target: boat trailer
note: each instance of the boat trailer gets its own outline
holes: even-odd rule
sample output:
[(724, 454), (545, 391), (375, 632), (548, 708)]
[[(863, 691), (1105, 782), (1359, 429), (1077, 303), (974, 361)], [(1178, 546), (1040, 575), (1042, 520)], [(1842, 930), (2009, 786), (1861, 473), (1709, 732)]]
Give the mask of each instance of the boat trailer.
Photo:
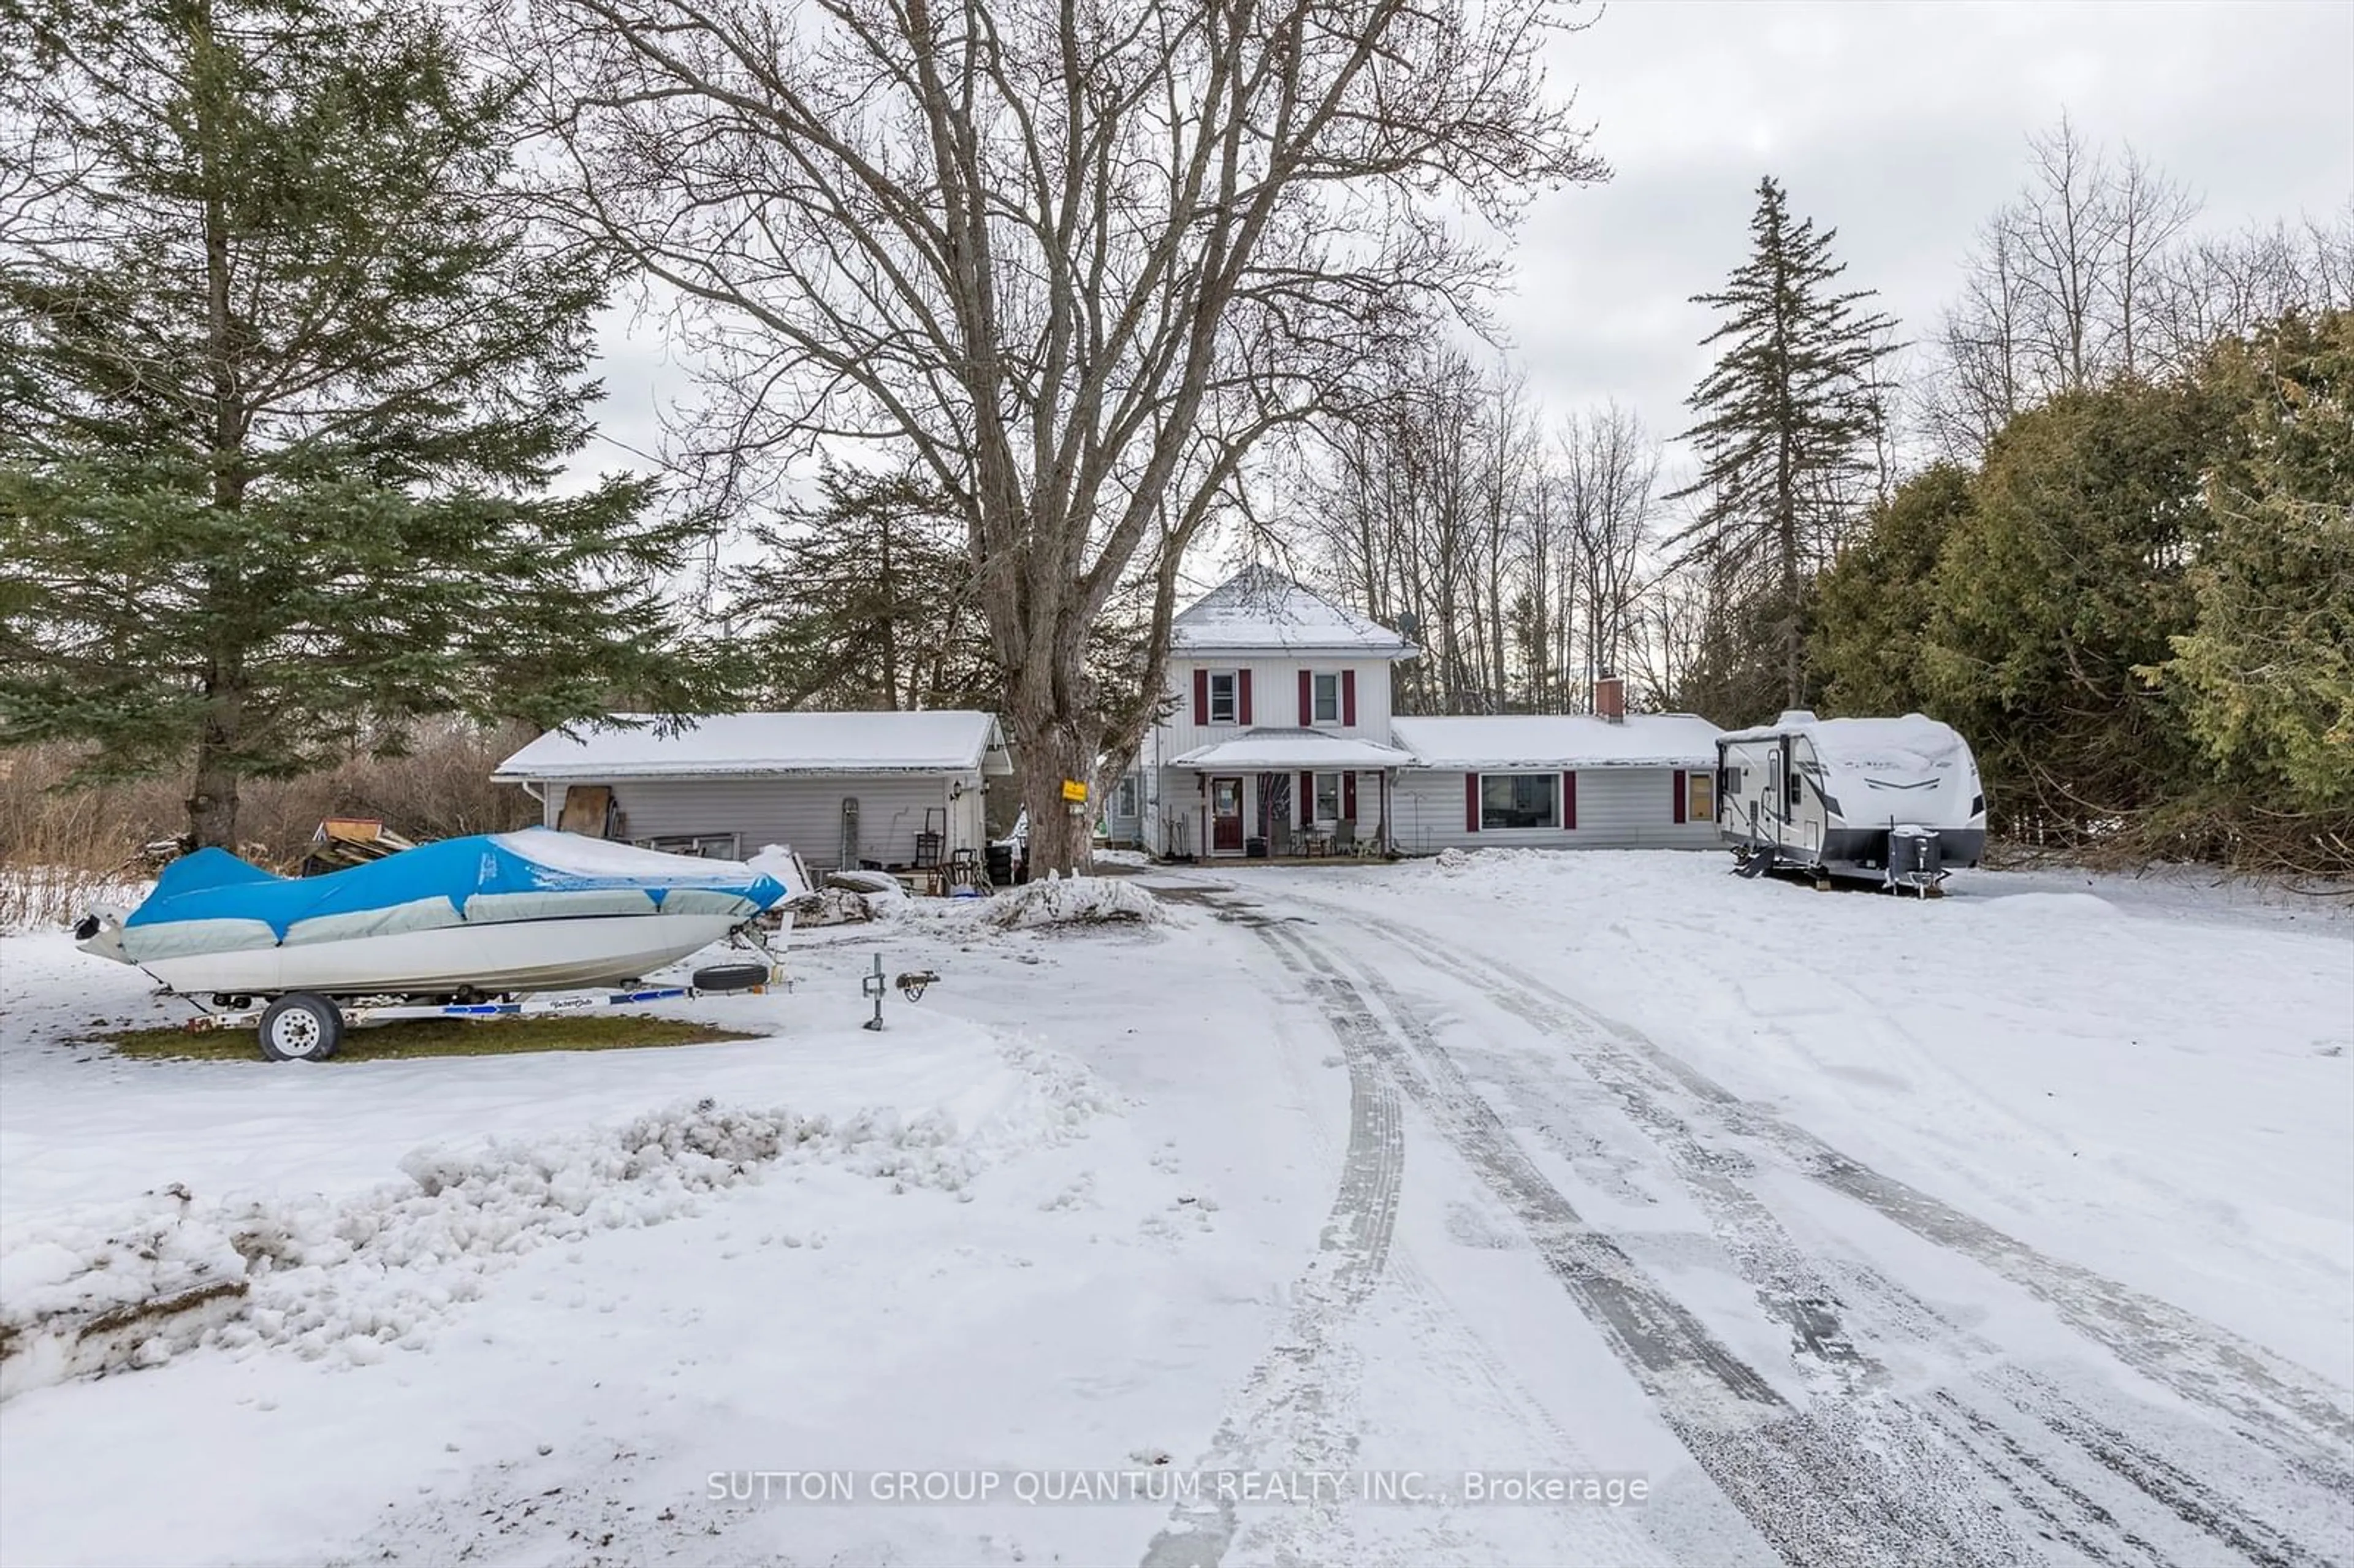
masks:
[(554, 1016), (719, 994), (759, 994), (790, 986), (783, 963), (750, 924), (729, 936), (730, 946), (749, 947), (760, 960), (707, 965), (695, 969), (688, 985), (537, 993), (502, 992), (480, 996), (419, 996), (397, 994), (333, 997), (309, 992), (202, 997), (164, 988), (157, 993), (188, 1001), (201, 1012), (183, 1026), (191, 1033), (252, 1028), (264, 1056), (270, 1061), (323, 1061), (335, 1054), (346, 1028), (399, 1021), (457, 1018), (490, 1022), (516, 1018)]

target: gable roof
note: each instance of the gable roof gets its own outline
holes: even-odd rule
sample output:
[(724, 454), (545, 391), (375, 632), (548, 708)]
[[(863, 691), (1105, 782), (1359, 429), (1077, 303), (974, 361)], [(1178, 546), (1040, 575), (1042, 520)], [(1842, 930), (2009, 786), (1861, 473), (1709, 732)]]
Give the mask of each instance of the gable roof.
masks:
[(1012, 771), (999, 722), (988, 713), (936, 709), (932, 711), (744, 713), (707, 715), (686, 721), (692, 726), (665, 736), (656, 732), (650, 715), (619, 715), (570, 734), (551, 731), (502, 761), (492, 776), (497, 780), (742, 777), (820, 773)]
[(1396, 632), (1318, 594), (1272, 568), (1255, 564), (1212, 590), (1172, 620), (1172, 652), (1177, 655), (1235, 652), (1289, 653), (1334, 652), (1395, 660), (1411, 657), (1419, 651)]
[(1588, 715), (1399, 716), (1391, 722), (1394, 742), (1414, 755), (1414, 768), (1476, 770), (1535, 769), (1623, 766), (1714, 768), (1718, 726), (1693, 714), (1631, 715), (1616, 723)]

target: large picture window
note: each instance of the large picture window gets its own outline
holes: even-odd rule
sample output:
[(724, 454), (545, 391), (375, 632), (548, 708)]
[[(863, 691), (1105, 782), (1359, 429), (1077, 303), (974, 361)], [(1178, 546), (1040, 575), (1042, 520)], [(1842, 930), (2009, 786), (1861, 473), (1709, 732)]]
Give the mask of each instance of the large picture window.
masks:
[(1560, 827), (1560, 774), (1549, 773), (1481, 775), (1481, 829), (1488, 830)]
[(1688, 806), (1687, 820), (1695, 822), (1713, 821), (1715, 814), (1715, 777), (1708, 772), (1695, 771), (1687, 776)]
[(1336, 724), (1341, 722), (1341, 680), (1338, 673), (1315, 673), (1312, 679), (1312, 722), (1319, 724)]
[(1233, 672), (1211, 673), (1208, 678), (1208, 722), (1214, 724), (1229, 724), (1237, 722), (1237, 675)]

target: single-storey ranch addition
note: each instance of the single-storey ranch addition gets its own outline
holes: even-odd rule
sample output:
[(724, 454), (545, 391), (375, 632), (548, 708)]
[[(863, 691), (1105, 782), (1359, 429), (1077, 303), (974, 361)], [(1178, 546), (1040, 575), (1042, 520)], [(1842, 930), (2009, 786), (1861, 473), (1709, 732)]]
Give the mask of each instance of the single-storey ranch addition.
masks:
[(1713, 847), (1715, 726), (1693, 715), (1626, 715), (1618, 681), (1597, 681), (1593, 715), (1393, 716), (1392, 665), (1419, 653), (1404, 637), (1267, 569), (1255, 566), (1216, 588), (1173, 620), (1165, 715), (1146, 734), (1134, 768), (1116, 784), (1104, 818), (1110, 839), (1169, 857), (1236, 857), (1370, 849), (1416, 854), (1484, 843), (1568, 848)]
[(540, 800), (546, 825), (666, 850), (739, 858), (771, 843), (790, 845), (813, 871), (869, 863), (895, 867), (952, 863), (958, 851), (985, 852), (984, 780), (1013, 771), (1004, 736), (992, 715), (962, 711), (838, 713), (748, 713), (705, 716), (675, 734), (611, 724), (541, 736), (502, 762), (493, 777), (520, 785)]
[(1394, 835), (1398, 849), (1410, 854), (1490, 844), (1563, 848), (1713, 848), (1720, 842), (1714, 823), (1713, 773), (1717, 726), (1696, 715), (1591, 715), (1407, 716), (1394, 720), (1394, 736), (1415, 760), (1400, 773), (1394, 795)]

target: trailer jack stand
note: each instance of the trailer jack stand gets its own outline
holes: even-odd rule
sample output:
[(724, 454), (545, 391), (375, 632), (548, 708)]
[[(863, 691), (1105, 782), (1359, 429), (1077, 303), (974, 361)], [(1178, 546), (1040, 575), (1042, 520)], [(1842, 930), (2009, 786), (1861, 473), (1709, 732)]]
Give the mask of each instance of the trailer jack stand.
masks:
[(879, 952), (874, 956), (872, 972), (862, 978), (862, 993), (873, 1000), (873, 1016), (861, 1026), (867, 1030), (880, 1032), (885, 1028), (883, 1013), (883, 1000), (888, 989)]

